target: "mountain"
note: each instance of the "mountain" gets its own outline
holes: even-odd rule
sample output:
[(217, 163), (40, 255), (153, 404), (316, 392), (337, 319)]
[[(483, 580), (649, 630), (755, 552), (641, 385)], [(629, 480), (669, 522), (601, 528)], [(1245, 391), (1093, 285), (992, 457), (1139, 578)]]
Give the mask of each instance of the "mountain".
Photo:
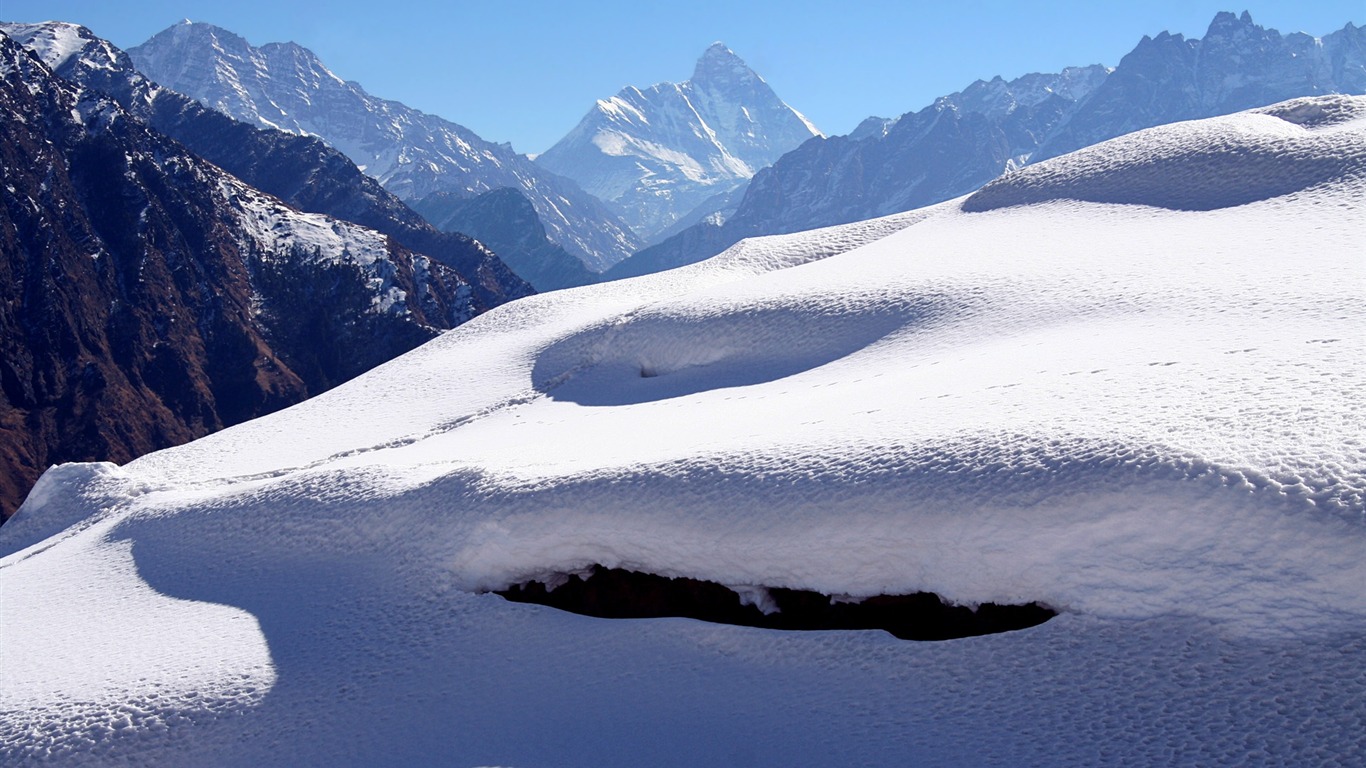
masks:
[(966, 193), (1025, 160), (1049, 132), (1062, 122), (1080, 100), (1107, 77), (1107, 70), (1099, 66), (1067, 69), (1055, 75), (1030, 74), (1012, 81), (978, 81), (963, 91), (937, 99), (932, 106), (892, 121), (881, 121), (874, 132), (861, 138), (835, 137), (807, 142), (755, 176), (731, 215), (702, 222), (619, 263), (604, 275), (608, 279), (636, 276), (691, 263), (714, 254), (745, 237), (780, 232), (790, 232), (912, 209)]
[(1185, 39), (1182, 35), (1163, 33), (1154, 38), (1144, 37), (1089, 99), (1080, 105), (1075, 115), (1038, 149), (1036, 160), (1060, 155), (1111, 137), (1160, 124), (1234, 112), (1298, 96), (1328, 93), (1366, 93), (1366, 29), (1350, 24), (1319, 39), (1301, 32), (1284, 35), (1255, 24), (1247, 11), (1238, 16), (1224, 11), (1213, 19), (1203, 39)]
[(437, 192), (413, 203), (414, 209), (442, 230), (467, 233), (495, 250), (517, 274), (527, 280), (540, 292), (584, 285), (597, 281), (599, 275), (588, 270), (583, 263), (549, 239), (530, 201), (518, 190), (510, 187), (497, 189), (469, 198), (446, 192)]
[(820, 133), (808, 120), (781, 100), (768, 84), (723, 43), (711, 45), (697, 61), (692, 77), (683, 83), (660, 83), (643, 90), (629, 86), (610, 99), (598, 101), (573, 130), (535, 160), (538, 164), (578, 182), (583, 188), (613, 205), (632, 228), (648, 241), (711, 197), (729, 192), (788, 151)]
[(504, 145), (488, 142), (460, 125), (369, 94), (359, 84), (339, 79), (309, 50), (293, 43), (272, 43), (257, 48), (231, 32), (212, 25), (186, 22), (171, 27), (128, 51), (137, 69), (159, 84), (188, 95), (218, 111), (254, 125), (318, 137), (346, 154), (362, 169), (404, 200), (413, 201), (440, 190), (470, 196), (502, 187), (518, 188), (533, 204), (552, 239), (598, 272), (630, 254), (639, 247), (637, 237), (598, 200)]
[[(121, 462), (290, 405), (413, 348), (491, 306), (459, 272), (370, 229), (316, 214), (302, 213), (241, 182), (145, 125), (103, 94), (57, 77), (40, 58), (0, 32), (0, 345), (0, 513), (11, 514), (39, 474), (52, 463), (97, 460)], [(77, 41), (61, 26), (35, 31), (36, 46)], [(79, 45), (63, 54), (48, 47), (49, 57), (69, 64)]]
[(320, 213), (366, 226), (396, 239), (402, 245), (450, 266), (467, 278), (475, 303), (486, 308), (529, 293), (529, 287), (483, 246), (460, 234), (442, 233), (335, 150), (315, 138), (269, 129), (257, 129), (207, 108), (192, 99), (148, 80), (135, 70), (127, 54), (78, 24), (46, 22), (39, 24), (0, 24), (0, 29), (39, 55), (57, 76), (114, 99), (124, 110), (254, 187), (275, 196), (304, 212)]
[[(7, 764), (607, 766), (1361, 764), (1366, 713), (1366, 411), (1361, 406), (1362, 231), (1366, 231), (1366, 98), (1330, 96), (1151, 129), (1033, 165), (960, 201), (827, 229), (748, 240), (711, 261), (663, 274), (530, 297), (492, 310), (408, 354), (298, 406), (125, 465), (81, 464), (53, 467), (0, 535), (0, 640), (4, 649), (0, 759)], [(793, 593), (826, 607), (896, 605), (896, 597), (926, 591), (960, 607), (1042, 602), (1059, 615), (1030, 629), (938, 642), (909, 642), (879, 630), (785, 631), (627, 612), (664, 607), (659, 588), (726, 594), (735, 610), (784, 619)], [(593, 596), (633, 620), (593, 618), (506, 600), (493, 591), (531, 582), (580, 593), (605, 570), (656, 578)]]
[(1248, 14), (1219, 13), (1202, 40), (1165, 34), (1143, 40), (1108, 74), (1099, 66), (1072, 68), (1058, 74), (980, 81), (923, 109), (894, 119), (868, 118), (852, 135), (808, 142), (755, 176), (735, 212), (721, 223), (706, 221), (638, 254), (610, 271), (608, 278), (643, 274), (705, 259), (745, 237), (825, 226), (909, 209), (965, 194), (1004, 172), (1142, 128), (1183, 120), (1213, 116), (1305, 95), (1366, 92), (1366, 29), (1349, 25), (1319, 39), (1300, 33), (1285, 35), (1256, 25)]

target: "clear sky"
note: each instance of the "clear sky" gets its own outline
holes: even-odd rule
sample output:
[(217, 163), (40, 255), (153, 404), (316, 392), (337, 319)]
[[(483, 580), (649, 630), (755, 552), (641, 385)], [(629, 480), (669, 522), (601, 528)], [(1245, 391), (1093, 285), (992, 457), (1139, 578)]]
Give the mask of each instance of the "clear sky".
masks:
[(313, 50), (339, 77), (360, 82), (369, 92), (452, 119), (492, 141), (509, 141), (521, 152), (542, 152), (577, 123), (596, 99), (611, 96), (624, 86), (686, 80), (698, 55), (713, 41), (723, 40), (771, 84), (779, 95), (828, 134), (845, 134), (868, 115), (893, 116), (915, 110), (980, 78), (1005, 77), (1094, 63), (1113, 65), (1143, 37), (1165, 31), (1201, 38), (1217, 10), (1250, 11), (1256, 22), (1280, 30), (1323, 35), (1350, 23), (1366, 24), (1366, 0), (1194, 0), (1111, 0), (1000, 1), (837, 0), (772, 2), (765, 0), (597, 0), (332, 0), (325, 2), (267, 0), (0, 0), (0, 18), (12, 21), (66, 20), (82, 24), (121, 47), (132, 47), (183, 18), (218, 24), (256, 44), (292, 40)]

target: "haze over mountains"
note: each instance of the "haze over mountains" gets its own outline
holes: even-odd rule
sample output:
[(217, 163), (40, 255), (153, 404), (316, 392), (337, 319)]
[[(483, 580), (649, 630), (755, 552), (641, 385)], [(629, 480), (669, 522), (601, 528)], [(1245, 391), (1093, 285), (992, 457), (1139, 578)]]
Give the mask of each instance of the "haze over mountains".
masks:
[(535, 159), (540, 165), (577, 181), (582, 187), (610, 204), (648, 242), (710, 198), (726, 194), (808, 138), (822, 134), (804, 117), (782, 101), (759, 75), (720, 41), (709, 47), (698, 60), (691, 78), (681, 83), (660, 83), (643, 90), (629, 86), (610, 99), (600, 100), (570, 133)]

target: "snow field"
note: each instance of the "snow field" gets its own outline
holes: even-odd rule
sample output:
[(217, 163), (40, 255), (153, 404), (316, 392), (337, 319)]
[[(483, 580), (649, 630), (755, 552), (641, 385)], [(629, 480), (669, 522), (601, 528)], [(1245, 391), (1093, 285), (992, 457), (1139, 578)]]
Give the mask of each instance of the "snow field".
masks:
[[(1366, 182), (1360, 175), (1363, 99), (1326, 99), (1133, 135), (1037, 166), (1022, 200), (969, 213), (961, 200), (883, 220), (744, 242), (707, 263), (660, 275), (533, 297), (499, 308), (368, 374), (295, 408), (118, 467), (57, 467), (0, 535), (6, 681), (0, 755), (78, 763), (134, 759), (225, 764), (452, 762), (471, 765), (924, 764), (1305, 764), (1361, 762), (1366, 693), (1361, 629), (1366, 618), (1366, 415), (1363, 410)], [(477, 591), (596, 564), (752, 586), (788, 586), (853, 597), (928, 589), (958, 603), (1043, 601), (1065, 612), (1047, 625), (1003, 635), (917, 645), (876, 633), (782, 633), (673, 620), (607, 622), (504, 601)], [(1185, 210), (1074, 198), (1078, 188), (1119, 190), (1150, 162), (1203, 164), (1234, 136), (1288, 167), (1321, 169), (1288, 192), (1224, 208)], [(153, 685), (171, 728), (91, 730), (114, 716), (120, 697), (144, 701)], [(71, 639), (85, 614), (106, 631)]]

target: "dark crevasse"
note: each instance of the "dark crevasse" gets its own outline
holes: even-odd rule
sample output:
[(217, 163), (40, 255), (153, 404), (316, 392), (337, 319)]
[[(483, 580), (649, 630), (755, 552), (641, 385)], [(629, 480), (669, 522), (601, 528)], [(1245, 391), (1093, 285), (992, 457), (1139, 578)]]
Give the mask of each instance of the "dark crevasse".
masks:
[(767, 613), (731, 589), (714, 582), (683, 577), (673, 578), (594, 565), (587, 576), (573, 575), (553, 589), (537, 580), (494, 591), (510, 601), (543, 605), (588, 616), (621, 619), (684, 617), (719, 623), (784, 630), (884, 630), (903, 640), (946, 640), (1023, 629), (1041, 624), (1058, 614), (1037, 602), (1020, 605), (982, 604), (975, 609), (947, 604), (933, 593), (922, 592), (906, 595), (877, 595), (858, 602), (838, 601), (818, 592), (783, 588), (767, 588), (759, 592), (767, 595)]

